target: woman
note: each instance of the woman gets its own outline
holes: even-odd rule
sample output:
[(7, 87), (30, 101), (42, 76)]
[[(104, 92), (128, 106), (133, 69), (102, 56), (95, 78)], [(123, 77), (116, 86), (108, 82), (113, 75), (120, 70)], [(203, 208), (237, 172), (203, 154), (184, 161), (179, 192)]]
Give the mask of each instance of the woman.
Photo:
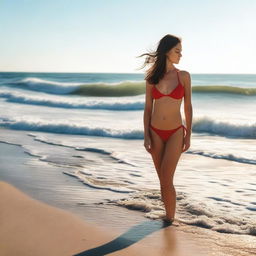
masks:
[[(160, 181), (161, 193), (162, 200), (165, 206), (166, 214), (165, 220), (172, 223), (174, 220), (176, 205), (176, 192), (173, 183), (173, 176), (181, 153), (186, 151), (190, 146), (192, 119), (191, 86), (191, 80), (189, 72), (185, 71), (181, 71), (175, 68), (174, 64), (178, 64), (182, 55), (181, 52), (182, 50), (181, 39), (173, 35), (167, 34), (159, 42), (156, 52), (143, 54), (139, 56), (148, 55), (144, 64), (154, 63), (147, 71), (146, 76), (146, 87), (144, 117), (144, 146), (151, 155)], [(186, 121), (186, 128), (182, 123), (180, 107), (184, 96), (184, 109)]]

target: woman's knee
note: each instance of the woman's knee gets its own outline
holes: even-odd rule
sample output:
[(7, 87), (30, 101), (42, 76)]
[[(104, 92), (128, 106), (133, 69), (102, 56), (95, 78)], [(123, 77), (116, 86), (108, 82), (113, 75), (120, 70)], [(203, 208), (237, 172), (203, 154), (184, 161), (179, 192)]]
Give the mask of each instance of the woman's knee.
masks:
[(158, 174), (160, 180), (160, 176), (161, 160), (161, 156), (159, 156), (158, 152), (152, 152), (151, 155), (152, 158), (154, 163), (155, 168)]
[(173, 180), (172, 179), (167, 181), (163, 179), (162, 180), (161, 178), (160, 183), (161, 190), (171, 189), (174, 188)]
[(173, 177), (175, 172), (176, 166), (172, 164), (173, 165), (167, 165), (162, 162), (160, 168), (161, 183), (165, 186), (169, 186), (173, 184)]

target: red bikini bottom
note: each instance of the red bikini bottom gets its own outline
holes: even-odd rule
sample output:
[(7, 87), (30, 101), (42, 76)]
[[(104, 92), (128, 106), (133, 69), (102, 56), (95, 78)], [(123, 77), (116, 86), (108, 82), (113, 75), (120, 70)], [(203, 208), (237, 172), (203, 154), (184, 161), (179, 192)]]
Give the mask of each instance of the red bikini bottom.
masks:
[(154, 127), (150, 124), (150, 126), (161, 138), (165, 143), (173, 133), (174, 134), (179, 128), (183, 127), (183, 134), (185, 130), (186, 132), (186, 127), (184, 125), (180, 125), (180, 126), (174, 129), (166, 130), (158, 129)]

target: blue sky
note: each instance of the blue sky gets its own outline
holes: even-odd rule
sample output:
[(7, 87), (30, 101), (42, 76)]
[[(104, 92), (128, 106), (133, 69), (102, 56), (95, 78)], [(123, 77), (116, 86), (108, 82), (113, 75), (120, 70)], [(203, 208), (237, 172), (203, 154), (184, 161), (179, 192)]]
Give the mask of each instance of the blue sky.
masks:
[(145, 69), (137, 70), (143, 63), (144, 59), (137, 56), (151, 49), (155, 50), (158, 42), (165, 34), (173, 34), (182, 38), (183, 56), (180, 62), (176, 67), (194, 73), (251, 73), (256, 74), (256, 35), (255, 31), (256, 25), (256, 0), (182, 0), (178, 1), (154, 0), (54, 0), (7, 0), (0, 2), (0, 71), (69, 72), (92, 72), (143, 73)]

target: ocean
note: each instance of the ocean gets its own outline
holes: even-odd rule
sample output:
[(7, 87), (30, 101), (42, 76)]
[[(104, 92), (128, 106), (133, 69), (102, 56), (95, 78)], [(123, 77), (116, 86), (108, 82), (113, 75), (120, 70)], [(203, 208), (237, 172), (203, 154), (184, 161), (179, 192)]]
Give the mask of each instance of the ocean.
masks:
[[(95, 194), (100, 190), (110, 191), (113, 195), (99, 203), (118, 206), (144, 212), (146, 218), (157, 219), (163, 215), (165, 209), (160, 199), (159, 182), (151, 157), (143, 147), (143, 115), (145, 96), (145, 83), (143, 74), (95, 73), (39, 73), (17, 72), (0, 72), (0, 142), (21, 146), (27, 154), (34, 156), (39, 166), (41, 162), (60, 167), (63, 173), (84, 184), (85, 189), (89, 187), (95, 189)], [(182, 154), (175, 173), (174, 180), (177, 196), (177, 218), (188, 225), (194, 225), (220, 232), (237, 234), (256, 235), (256, 87), (256, 74), (191, 74), (192, 86), (193, 124), (190, 150)], [(184, 122), (183, 104), (181, 108)]]

